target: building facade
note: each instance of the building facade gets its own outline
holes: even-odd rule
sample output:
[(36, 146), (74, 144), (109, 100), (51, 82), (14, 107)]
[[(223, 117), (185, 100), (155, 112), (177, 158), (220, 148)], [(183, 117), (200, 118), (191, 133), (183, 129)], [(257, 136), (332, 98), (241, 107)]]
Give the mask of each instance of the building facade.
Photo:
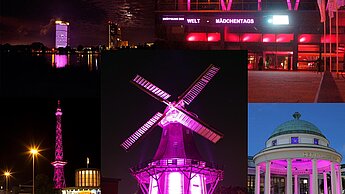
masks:
[[(339, 10), (339, 25), (338, 64), (341, 64), (336, 66), (336, 41), (335, 18), (331, 22), (331, 26), (332, 36), (329, 35), (329, 18), (327, 21), (326, 30), (328, 34), (324, 38), (323, 31), (323, 23), (320, 22), (320, 15), (317, 3), (316, 1), (308, 0), (295, 1), (291, 0), (243, 0), (239, 1), (225, 0), (161, 0), (157, 3), (156, 22), (156, 36), (167, 43), (181, 44), (189, 48), (207, 49), (248, 50), (248, 69), (258, 69), (258, 63), (260, 58), (264, 59), (264, 69), (295, 70), (315, 70), (315, 61), (320, 57), (324, 57), (324, 42), (329, 44), (326, 45), (327, 52), (332, 51), (332, 70), (336, 70), (337, 66), (341, 70), (345, 69), (344, 51), (345, 37), (345, 10)], [(326, 58), (329, 65), (329, 53)]]
[(59, 48), (60, 47), (64, 48), (69, 45), (69, 22), (68, 22), (57, 20), (56, 22), (55, 20), (56, 28), (55, 46), (55, 48)]
[(82, 169), (77, 169), (75, 172), (75, 187), (68, 187), (62, 190), (62, 194), (101, 194), (101, 174), (99, 169), (93, 168), (80, 168)]
[(118, 26), (119, 25), (110, 21), (108, 23), (108, 49), (116, 49), (114, 48), (121, 46), (119, 45), (122, 41), (121, 34), (121, 28)]
[(266, 147), (249, 160), (248, 171), (248, 192), (258, 194), (262, 193), (267, 194), (283, 194), (297, 194), (301, 193), (310, 194), (317, 194), (321, 193), (330, 194), (342, 194), (341, 162), (342, 156), (335, 150), (330, 147), (330, 142), (314, 124), (300, 119), (301, 115), (297, 112), (293, 115), (294, 119), (286, 122), (278, 126), (266, 142)]

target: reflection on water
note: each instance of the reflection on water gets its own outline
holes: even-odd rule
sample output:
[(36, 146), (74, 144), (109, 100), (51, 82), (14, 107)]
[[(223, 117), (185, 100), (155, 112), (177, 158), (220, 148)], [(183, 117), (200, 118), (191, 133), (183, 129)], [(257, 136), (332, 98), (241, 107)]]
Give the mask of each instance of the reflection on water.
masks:
[(52, 66), (58, 68), (63, 68), (67, 65), (68, 65), (67, 61), (69, 60), (67, 59), (69, 55), (68, 56), (66, 55), (52, 54)]
[(89, 53), (85, 54), (51, 54), (51, 63), (52, 67), (57, 68), (65, 68), (70, 66), (73, 67), (86, 67), (90, 71), (97, 71), (98, 69), (98, 65), (100, 58), (100, 54), (94, 53)]

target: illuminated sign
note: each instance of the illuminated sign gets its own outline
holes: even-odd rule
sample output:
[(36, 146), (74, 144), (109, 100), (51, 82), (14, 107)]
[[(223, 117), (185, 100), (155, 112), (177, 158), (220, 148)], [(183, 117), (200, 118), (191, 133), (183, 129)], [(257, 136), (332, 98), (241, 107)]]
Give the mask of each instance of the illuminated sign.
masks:
[(252, 18), (247, 19), (241, 18), (219, 18), (215, 20), (215, 23), (220, 24), (252, 24), (254, 23), (254, 19)]
[(289, 25), (289, 16), (287, 15), (274, 15), (270, 17), (269, 17), (267, 21), (269, 23), (275, 25)]
[(165, 21), (184, 21), (184, 17), (163, 17), (162, 20)]
[(187, 21), (187, 23), (200, 23), (200, 19), (190, 18), (191, 19), (186, 19)]
[(224, 17), (226, 18), (218, 17), (195, 17), (180, 15), (165, 15), (161, 17), (162, 21), (166, 23), (177, 24), (235, 24), (233, 25), (240, 24), (254, 24), (256, 20), (252, 17), (247, 18), (243, 17), (237, 18), (239, 17), (234, 18)]

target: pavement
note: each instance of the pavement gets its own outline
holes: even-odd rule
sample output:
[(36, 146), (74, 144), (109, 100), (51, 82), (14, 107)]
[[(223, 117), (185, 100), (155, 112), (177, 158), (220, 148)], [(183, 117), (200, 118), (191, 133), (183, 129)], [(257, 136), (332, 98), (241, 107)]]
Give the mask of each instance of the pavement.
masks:
[(305, 71), (248, 71), (248, 102), (253, 103), (294, 103), (335, 102), (345, 102), (345, 75), (338, 75), (335, 73), (325, 72), (327, 73), (321, 73)]

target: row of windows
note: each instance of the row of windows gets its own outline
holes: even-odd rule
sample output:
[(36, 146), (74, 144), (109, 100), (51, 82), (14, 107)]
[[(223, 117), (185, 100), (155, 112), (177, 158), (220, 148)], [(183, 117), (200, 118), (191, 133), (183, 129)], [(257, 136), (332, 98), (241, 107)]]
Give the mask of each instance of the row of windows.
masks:
[[(291, 137), (291, 139), (290, 143), (293, 144), (299, 144), (299, 137)], [(319, 139), (315, 138), (314, 139), (314, 145), (319, 145)], [(274, 140), (273, 139), (271, 145), (274, 146), (278, 145), (277, 144), (277, 139)]]

